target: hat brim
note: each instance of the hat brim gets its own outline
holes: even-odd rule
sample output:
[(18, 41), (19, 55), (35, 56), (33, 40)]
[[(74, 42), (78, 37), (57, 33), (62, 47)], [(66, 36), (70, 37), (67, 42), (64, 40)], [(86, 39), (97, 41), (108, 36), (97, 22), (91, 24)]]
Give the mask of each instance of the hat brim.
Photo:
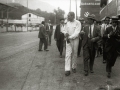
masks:
[(86, 18), (96, 20), (95, 18), (88, 17)]

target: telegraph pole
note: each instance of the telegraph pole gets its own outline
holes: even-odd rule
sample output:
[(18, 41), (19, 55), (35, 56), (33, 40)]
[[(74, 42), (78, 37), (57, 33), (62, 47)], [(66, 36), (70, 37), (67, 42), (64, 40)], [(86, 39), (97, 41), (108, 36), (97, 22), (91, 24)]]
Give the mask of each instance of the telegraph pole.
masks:
[(76, 2), (76, 21), (77, 19), (77, 0), (75, 0)]
[(71, 11), (71, 0), (70, 1), (70, 7), (69, 11)]

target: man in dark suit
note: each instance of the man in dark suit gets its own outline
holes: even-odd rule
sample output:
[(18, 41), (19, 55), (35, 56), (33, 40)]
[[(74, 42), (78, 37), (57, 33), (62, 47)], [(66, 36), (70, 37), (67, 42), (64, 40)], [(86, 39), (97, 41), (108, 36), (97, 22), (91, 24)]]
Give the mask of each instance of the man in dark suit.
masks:
[(84, 72), (85, 70), (84, 75), (87, 76), (88, 74), (89, 69), (91, 73), (94, 73), (93, 68), (94, 61), (95, 57), (95, 48), (97, 44), (97, 42), (100, 38), (100, 31), (98, 27), (94, 24), (95, 18), (96, 17), (92, 14), (93, 15), (89, 15), (87, 18), (88, 22), (89, 25), (85, 26), (83, 30), (82, 32), (81, 30), (81, 35), (83, 35), (83, 39), (82, 44), (83, 48), (83, 52), (84, 66)]
[(54, 37), (55, 41), (56, 39), (56, 44), (58, 49), (60, 53), (60, 58), (62, 58), (63, 47), (64, 43), (64, 33), (63, 35), (62, 31), (64, 27), (64, 19), (62, 19), (64, 18), (60, 19), (60, 24), (57, 25), (55, 30)]
[(110, 17), (105, 17), (104, 23), (101, 25), (101, 34), (103, 45), (103, 63), (106, 63), (106, 55), (105, 48), (106, 38), (103, 38), (103, 36), (105, 32), (107, 27), (110, 27), (110, 23), (109, 25), (110, 21)]
[(53, 24), (52, 26), (50, 19), (48, 24), (49, 30), (49, 39), (48, 43), (49, 41), (49, 46), (51, 46), (51, 40), (53, 33)]
[(113, 67), (116, 61), (118, 55), (118, 51), (116, 50), (119, 50), (120, 46), (119, 47), (120, 43), (119, 45), (120, 41), (120, 28), (117, 26), (118, 22), (118, 17), (114, 16), (112, 18), (112, 26), (111, 26), (107, 28), (106, 27), (105, 35), (104, 33), (103, 38), (104, 38), (108, 39), (106, 41), (105, 47), (105, 51), (107, 56), (107, 60), (106, 67), (107, 77), (110, 78), (111, 76), (112, 67)]
[[(80, 55), (82, 44), (82, 39), (80, 35), (79, 40), (78, 53), (77, 52), (78, 55), (76, 56), (80, 57)], [(79, 20), (81, 23), (81, 28), (82, 26), (81, 31), (84, 29), (84, 20), (85, 19), (81, 18)]]
[(38, 38), (40, 38), (39, 46), (39, 50), (37, 51), (42, 51), (42, 47), (44, 43), (44, 49), (45, 51), (49, 51), (47, 48), (47, 44), (46, 35), (45, 22), (46, 21), (42, 21), (42, 23), (39, 28), (39, 31)]

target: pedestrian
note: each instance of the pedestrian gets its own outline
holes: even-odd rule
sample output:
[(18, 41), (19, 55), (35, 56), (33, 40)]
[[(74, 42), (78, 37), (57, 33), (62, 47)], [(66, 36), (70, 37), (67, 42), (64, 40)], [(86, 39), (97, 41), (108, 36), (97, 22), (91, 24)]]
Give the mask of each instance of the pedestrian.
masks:
[(120, 42), (120, 28), (118, 26), (118, 17), (116, 16), (112, 16), (112, 26), (106, 28), (106, 30), (103, 36), (104, 39), (105, 37), (106, 41), (105, 47), (106, 57), (107, 58), (106, 61), (107, 61), (106, 66), (107, 77), (110, 78), (111, 76), (112, 68), (114, 65), (116, 61), (118, 55), (118, 51), (120, 48), (119, 44), (120, 46), (119, 42), (120, 44), (119, 40)]
[(64, 34), (62, 32), (64, 28), (64, 18), (61, 18), (60, 20), (60, 24), (57, 25), (55, 31), (54, 35), (54, 39), (55, 39), (58, 50), (60, 53), (60, 58), (62, 58), (63, 49), (64, 41)]
[[(77, 52), (78, 55), (76, 56), (80, 57), (82, 55), (80, 55), (82, 44), (82, 39), (80, 35), (79, 40), (78, 53)], [(79, 20), (81, 23), (81, 28), (82, 26), (81, 31), (84, 29), (84, 20), (85, 19), (81, 18)]]
[(106, 38), (103, 38), (103, 36), (106, 30), (106, 28), (112, 26), (108, 23), (110, 23), (110, 17), (105, 17), (105, 21), (104, 19), (102, 26), (101, 24), (101, 34), (103, 46), (103, 63), (106, 63), (106, 57), (105, 48)]
[(52, 26), (50, 19), (48, 24), (49, 30), (49, 34), (48, 45), (51, 46), (51, 40), (53, 33), (53, 24)]
[[(102, 38), (101, 38), (97, 41), (96, 52), (96, 56), (94, 57), (97, 57), (102, 54)], [(98, 28), (99, 28), (99, 29), (101, 33), (101, 27), (100, 23), (102, 23), (100, 21), (96, 21), (96, 23), (95, 23)]]
[(66, 38), (66, 48), (65, 63), (65, 75), (68, 76), (69, 76), (71, 72), (70, 73), (72, 67), (72, 71), (75, 73), (76, 73), (77, 61), (77, 54), (78, 50), (79, 38), (79, 34), (81, 30), (81, 23), (77, 20), (73, 19), (75, 18), (75, 13), (73, 12), (69, 12), (68, 15), (68, 20), (63, 31), (64, 34)]
[(81, 31), (81, 35), (83, 35), (83, 39), (82, 43), (83, 49), (83, 55), (84, 69), (84, 75), (87, 76), (88, 76), (89, 72), (89, 69), (91, 73), (94, 73), (93, 68), (95, 56), (95, 48), (97, 44), (97, 42), (100, 38), (100, 31), (98, 27), (94, 24), (95, 18), (95, 16), (93, 15), (88, 15), (87, 20), (87, 21), (89, 25), (87, 25), (85, 26), (83, 31)]
[(40, 38), (39, 45), (39, 50), (37, 51), (43, 51), (42, 49), (43, 43), (44, 45), (44, 49), (45, 51), (49, 51), (47, 48), (47, 40), (46, 39), (47, 35), (46, 34), (45, 21), (42, 21), (42, 23), (39, 27), (39, 31), (38, 38)]

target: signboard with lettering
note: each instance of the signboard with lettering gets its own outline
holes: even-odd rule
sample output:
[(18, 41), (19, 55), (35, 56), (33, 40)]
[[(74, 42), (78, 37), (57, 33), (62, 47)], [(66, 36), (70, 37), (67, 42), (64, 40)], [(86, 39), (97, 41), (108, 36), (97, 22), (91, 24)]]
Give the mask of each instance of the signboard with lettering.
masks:
[(100, 0), (81, 0), (81, 5), (79, 6), (83, 7), (87, 7), (85, 6), (90, 7), (100, 7)]
[(100, 8), (100, 0), (81, 0), (81, 6), (80, 4), (81, 10), (81, 17), (84, 18), (89, 14), (87, 13), (91, 14), (94, 14), (98, 20), (100, 16), (99, 14)]

